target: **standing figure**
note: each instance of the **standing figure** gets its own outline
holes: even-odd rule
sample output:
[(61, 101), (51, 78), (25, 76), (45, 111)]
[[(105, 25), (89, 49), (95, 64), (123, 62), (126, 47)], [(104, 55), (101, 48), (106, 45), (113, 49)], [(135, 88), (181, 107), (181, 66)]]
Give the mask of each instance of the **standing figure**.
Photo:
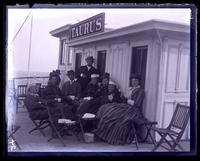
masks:
[(76, 73), (76, 77), (78, 82), (80, 83), (82, 92), (84, 92), (84, 91), (91, 79), (91, 75), (99, 72), (97, 70), (94, 66), (93, 68), (94, 58), (91, 56), (90, 56), (86, 58), (87, 65), (83, 66), (80, 67)]

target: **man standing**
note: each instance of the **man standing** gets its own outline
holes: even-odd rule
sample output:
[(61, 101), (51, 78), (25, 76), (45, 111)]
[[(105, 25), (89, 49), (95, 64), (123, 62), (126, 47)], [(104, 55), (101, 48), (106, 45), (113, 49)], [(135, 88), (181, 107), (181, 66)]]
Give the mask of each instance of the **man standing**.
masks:
[(87, 65), (83, 66), (80, 67), (76, 73), (76, 77), (78, 82), (79, 82), (81, 86), (82, 91), (83, 93), (86, 88), (91, 79), (91, 75), (93, 74), (97, 74), (99, 73), (95, 67), (93, 67), (94, 59), (92, 56), (90, 56), (86, 58)]

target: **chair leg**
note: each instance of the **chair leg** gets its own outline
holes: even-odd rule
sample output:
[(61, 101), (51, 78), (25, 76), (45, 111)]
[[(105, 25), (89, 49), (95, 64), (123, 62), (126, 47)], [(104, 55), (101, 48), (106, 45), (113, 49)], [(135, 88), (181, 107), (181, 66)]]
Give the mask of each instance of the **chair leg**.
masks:
[[(58, 131), (53, 123), (50, 123), (50, 125), (52, 129), (56, 134), (56, 135), (60, 141), (64, 146), (66, 146), (63, 139)], [(54, 138), (50, 138), (49, 141), (53, 139)]]
[(45, 136), (47, 136), (45, 134), (40, 127), (42, 125), (38, 125), (34, 120), (33, 123), (34, 123), (36, 127), (30, 131), (28, 132), (30, 133), (36, 130), (39, 130), (42, 135)]
[(182, 145), (178, 144), (179, 141), (181, 137), (179, 137), (175, 139), (170, 135), (170, 137), (174, 143), (172, 143), (174, 144), (170, 146), (171, 150), (176, 151), (175, 147), (176, 148), (177, 145), (183, 152), (185, 150), (180, 146)]
[(135, 135), (136, 148), (138, 151), (138, 140), (136, 132)]
[(163, 135), (159, 133), (161, 137), (160, 141), (158, 143), (154, 148), (152, 151), (153, 152), (162, 144), (164, 139), (165, 139), (166, 135), (166, 134)]
[(84, 131), (83, 126), (81, 120), (82, 119), (79, 119), (79, 123), (81, 130), (83, 140), (85, 141), (84, 136)]

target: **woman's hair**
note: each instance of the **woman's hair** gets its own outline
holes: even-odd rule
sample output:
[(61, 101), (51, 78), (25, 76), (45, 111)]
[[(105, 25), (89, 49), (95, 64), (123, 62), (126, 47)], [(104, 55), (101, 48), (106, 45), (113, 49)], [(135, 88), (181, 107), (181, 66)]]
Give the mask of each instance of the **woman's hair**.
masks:
[(141, 75), (139, 74), (133, 74), (130, 76), (130, 80), (135, 79), (137, 79), (140, 83), (141, 79)]

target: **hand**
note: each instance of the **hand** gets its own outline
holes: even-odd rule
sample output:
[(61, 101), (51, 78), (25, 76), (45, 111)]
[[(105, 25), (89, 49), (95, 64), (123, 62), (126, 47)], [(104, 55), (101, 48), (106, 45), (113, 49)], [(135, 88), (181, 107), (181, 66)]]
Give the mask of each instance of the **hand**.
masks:
[(133, 106), (134, 104), (134, 100), (128, 99), (127, 103)]
[(73, 101), (75, 98), (75, 96), (69, 96)]
[(112, 95), (108, 95), (108, 98), (111, 102), (113, 99), (113, 95), (111, 94)]
[(83, 73), (81, 73), (80, 76), (84, 78), (87, 76)]

